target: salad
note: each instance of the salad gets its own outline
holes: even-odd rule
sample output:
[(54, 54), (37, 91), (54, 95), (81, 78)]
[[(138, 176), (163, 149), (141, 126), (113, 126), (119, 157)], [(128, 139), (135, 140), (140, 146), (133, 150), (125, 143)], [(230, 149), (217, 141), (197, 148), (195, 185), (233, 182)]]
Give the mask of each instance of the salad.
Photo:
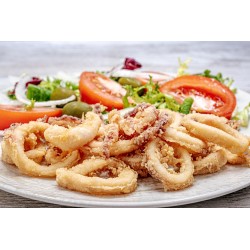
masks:
[(0, 130), (6, 129), (13, 123), (22, 123), (44, 117), (59, 116), (64, 114), (79, 117), (84, 113), (94, 109), (98, 105), (98, 110), (102, 113), (106, 113), (113, 109), (122, 109), (135, 106), (139, 103), (146, 102), (154, 105), (160, 109), (167, 109), (186, 114), (193, 112), (213, 114), (235, 120), (239, 121), (240, 125), (248, 127), (250, 104), (241, 111), (235, 112), (237, 102), (235, 94), (237, 90), (232, 86), (233, 80), (229, 78), (224, 78), (221, 73), (215, 74), (208, 70), (194, 74), (187, 73), (189, 60), (183, 62), (179, 60), (179, 67), (176, 74), (171, 74), (163, 72), (147, 71), (142, 71), (142, 64), (131, 58), (126, 58), (123, 64), (114, 67), (108, 71), (84, 72), (75, 80), (67, 80), (56, 77), (36, 77), (23, 76), (14, 86), (5, 93), (11, 104), (0, 104)]

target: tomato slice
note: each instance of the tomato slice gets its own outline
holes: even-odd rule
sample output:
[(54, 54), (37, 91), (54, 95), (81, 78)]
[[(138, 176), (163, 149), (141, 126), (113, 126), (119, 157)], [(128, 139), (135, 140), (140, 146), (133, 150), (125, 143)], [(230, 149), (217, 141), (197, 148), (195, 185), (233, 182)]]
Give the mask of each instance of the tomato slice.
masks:
[(165, 83), (160, 87), (160, 91), (164, 93), (172, 95), (179, 102), (183, 101), (187, 97), (191, 97), (194, 99), (194, 103), (192, 109), (200, 113), (214, 114), (219, 116), (223, 116), (227, 118), (231, 118), (233, 112), (236, 106), (236, 98), (233, 92), (229, 88), (218, 81), (214, 79), (201, 76), (191, 75), (178, 77), (172, 80)]
[(30, 111), (25, 110), (24, 107), (20, 106), (4, 105), (0, 105), (0, 130), (6, 129), (7, 128), (13, 123), (26, 123), (33, 120), (37, 120), (39, 118), (43, 118), (45, 115), (49, 117), (60, 116), (62, 115), (62, 111), (61, 109), (49, 108), (34, 108)]
[(92, 72), (84, 72), (81, 74), (79, 87), (81, 96), (81, 100), (91, 104), (100, 103), (104, 105), (110, 109), (114, 108), (118, 109), (122, 109), (123, 107), (122, 97), (126, 94), (126, 91), (121, 85), (107, 77), (101, 74), (96, 73)]

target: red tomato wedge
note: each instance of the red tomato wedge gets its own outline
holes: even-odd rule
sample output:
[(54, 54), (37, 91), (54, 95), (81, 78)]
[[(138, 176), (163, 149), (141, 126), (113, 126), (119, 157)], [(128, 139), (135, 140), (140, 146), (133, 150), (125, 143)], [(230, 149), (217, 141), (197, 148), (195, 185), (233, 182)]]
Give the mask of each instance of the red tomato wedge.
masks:
[(60, 116), (62, 115), (62, 111), (61, 109), (49, 108), (34, 108), (30, 111), (26, 111), (23, 107), (19, 106), (5, 105), (0, 105), (0, 130), (6, 129), (7, 128), (13, 123), (26, 123), (30, 121), (35, 120), (39, 118), (43, 118), (45, 115), (49, 117)]
[(81, 96), (81, 100), (86, 102), (90, 104), (100, 103), (105, 106), (109, 109), (115, 108), (117, 109), (121, 109), (123, 108), (123, 104), (122, 97), (126, 94), (126, 90), (118, 83), (105, 76), (104, 75), (92, 72), (84, 72), (81, 74), (79, 87)]
[(233, 92), (229, 88), (218, 81), (214, 79), (201, 76), (189, 75), (185, 76), (178, 77), (161, 85), (160, 90), (161, 92), (172, 95), (179, 102), (183, 101), (187, 97), (191, 97), (194, 99), (194, 103), (192, 109), (200, 113), (214, 114), (219, 116), (223, 116), (227, 118), (231, 118), (233, 112), (236, 106), (236, 98)]

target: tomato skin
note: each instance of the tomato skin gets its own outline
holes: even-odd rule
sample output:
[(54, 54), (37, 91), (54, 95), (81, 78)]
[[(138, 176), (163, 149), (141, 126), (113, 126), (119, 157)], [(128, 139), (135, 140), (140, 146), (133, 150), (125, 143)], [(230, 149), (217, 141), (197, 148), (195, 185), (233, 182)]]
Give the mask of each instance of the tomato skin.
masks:
[[(205, 94), (205, 97), (203, 96), (203, 101), (208, 103), (209, 99), (215, 101), (220, 102), (220, 105), (213, 107), (205, 109), (206, 108), (192, 108), (200, 113), (214, 114), (219, 116), (223, 116), (230, 119), (234, 110), (236, 106), (236, 98), (233, 92), (229, 88), (218, 81), (214, 79), (201, 76), (193, 75), (184, 76), (178, 77), (172, 80), (165, 83), (160, 87), (160, 91), (167, 94), (172, 94), (176, 97), (177, 101), (180, 96), (179, 92), (185, 95), (184, 90), (187, 92), (186, 97), (188, 96), (188, 90), (194, 90), (198, 93), (202, 93), (199, 97)], [(194, 101), (194, 107), (195, 105), (195, 99)]]
[(81, 100), (90, 104), (100, 103), (105, 106), (108, 107), (109, 110), (114, 108), (118, 109), (122, 109), (123, 108), (123, 104), (122, 97), (126, 94), (126, 90), (118, 83), (105, 76), (104, 75), (92, 72), (83, 72), (80, 77), (79, 89), (81, 94)]
[(0, 130), (6, 129), (7, 128), (13, 123), (27, 123), (27, 122), (36, 120), (39, 118), (43, 118), (45, 115), (49, 117), (52, 117), (56, 116), (57, 117), (62, 115), (62, 111), (61, 109), (49, 108), (35, 108), (30, 111), (26, 111), (23, 107), (19, 106), (5, 105), (0, 105)]

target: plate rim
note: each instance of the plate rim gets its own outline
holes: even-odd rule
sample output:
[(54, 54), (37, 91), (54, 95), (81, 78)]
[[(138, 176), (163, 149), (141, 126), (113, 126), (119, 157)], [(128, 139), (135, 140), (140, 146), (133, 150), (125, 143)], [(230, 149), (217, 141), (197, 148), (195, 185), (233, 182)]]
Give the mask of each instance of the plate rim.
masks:
[(109, 208), (113, 207), (114, 208), (139, 208), (162, 207), (171, 207), (191, 204), (195, 203), (209, 200), (224, 196), (238, 191), (250, 186), (250, 179), (249, 182), (241, 185), (234, 188), (229, 188), (221, 192), (217, 191), (206, 194), (195, 196), (185, 198), (179, 201), (174, 201), (167, 203), (167, 200), (157, 201), (150, 201), (152, 202), (144, 201), (139, 202), (127, 201), (121, 201), (117, 202), (109, 201), (100, 201), (102, 202), (94, 201), (88, 201), (80, 203), (74, 203), (73, 198), (72, 200), (67, 198), (63, 200), (59, 199), (46, 197), (42, 195), (31, 193), (33, 192), (27, 191), (16, 190), (10, 185), (2, 185), (0, 182), (0, 189), (6, 192), (19, 196), (33, 200), (44, 202), (50, 204), (65, 206), (72, 207), (87, 207), (91, 208), (92, 207), (97, 208), (95, 207)]

